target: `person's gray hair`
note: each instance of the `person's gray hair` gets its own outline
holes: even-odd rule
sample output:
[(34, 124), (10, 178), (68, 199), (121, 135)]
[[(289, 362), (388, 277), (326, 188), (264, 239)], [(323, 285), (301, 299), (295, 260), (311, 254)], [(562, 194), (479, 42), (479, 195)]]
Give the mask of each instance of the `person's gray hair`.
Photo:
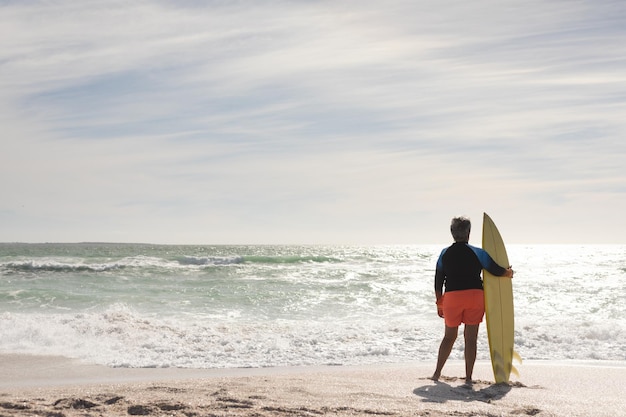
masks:
[(465, 217), (456, 217), (452, 219), (450, 230), (455, 242), (468, 242), (471, 228), (471, 223), (469, 218)]

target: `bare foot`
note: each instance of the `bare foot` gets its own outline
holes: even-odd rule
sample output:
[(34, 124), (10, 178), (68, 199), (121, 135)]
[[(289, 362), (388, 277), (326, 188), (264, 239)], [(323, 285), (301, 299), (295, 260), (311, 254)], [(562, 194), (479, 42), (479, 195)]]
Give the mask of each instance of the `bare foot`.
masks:
[(430, 379), (436, 382), (438, 382), (440, 377), (440, 373), (435, 373)]

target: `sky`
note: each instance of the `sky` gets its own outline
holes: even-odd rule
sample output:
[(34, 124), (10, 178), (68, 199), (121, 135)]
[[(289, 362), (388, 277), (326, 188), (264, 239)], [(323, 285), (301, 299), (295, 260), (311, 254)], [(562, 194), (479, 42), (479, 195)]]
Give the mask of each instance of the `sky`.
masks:
[(479, 244), (483, 211), (492, 216), (507, 244), (626, 244), (626, 9), (622, 1), (378, 0), (222, 0), (206, 1), (0, 0), (0, 242), (131, 242), (185, 244), (430, 244), (450, 242), (449, 219), (462, 214), (473, 219), (472, 243)]

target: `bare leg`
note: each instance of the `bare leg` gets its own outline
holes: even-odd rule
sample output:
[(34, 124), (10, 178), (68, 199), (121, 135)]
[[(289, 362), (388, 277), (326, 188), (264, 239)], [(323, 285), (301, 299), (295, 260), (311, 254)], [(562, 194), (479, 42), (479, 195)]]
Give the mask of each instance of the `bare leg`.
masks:
[(467, 383), (472, 383), (472, 375), (475, 362), (477, 354), (477, 338), (479, 329), (479, 325), (467, 325), (467, 323), (464, 327), (465, 351), (466, 382)]
[(440, 345), (437, 364), (435, 372), (432, 377), (433, 380), (436, 381), (440, 378), (442, 370), (450, 354), (458, 334), (458, 327), (451, 327), (445, 326), (445, 332), (444, 337)]

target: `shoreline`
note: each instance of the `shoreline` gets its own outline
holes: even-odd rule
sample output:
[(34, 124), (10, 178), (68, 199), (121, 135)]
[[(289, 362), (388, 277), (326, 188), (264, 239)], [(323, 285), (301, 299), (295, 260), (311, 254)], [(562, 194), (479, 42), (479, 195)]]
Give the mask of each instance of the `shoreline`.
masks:
[(475, 384), (470, 387), (463, 385), (464, 361), (448, 361), (439, 383), (429, 380), (435, 363), (425, 362), (348, 366), (323, 366), (256, 368), (198, 369), (164, 368), (110, 368), (105, 366), (85, 364), (73, 359), (55, 357), (3, 354), (0, 361), (0, 416), (56, 415), (65, 417), (110, 415), (199, 416), (342, 416), (371, 415), (440, 417), (445, 415), (468, 416), (626, 416), (626, 399), (622, 393), (626, 382), (626, 361), (528, 361), (519, 366), (520, 378), (513, 377), (510, 385), (494, 385), (489, 361), (477, 361), (475, 369)]

